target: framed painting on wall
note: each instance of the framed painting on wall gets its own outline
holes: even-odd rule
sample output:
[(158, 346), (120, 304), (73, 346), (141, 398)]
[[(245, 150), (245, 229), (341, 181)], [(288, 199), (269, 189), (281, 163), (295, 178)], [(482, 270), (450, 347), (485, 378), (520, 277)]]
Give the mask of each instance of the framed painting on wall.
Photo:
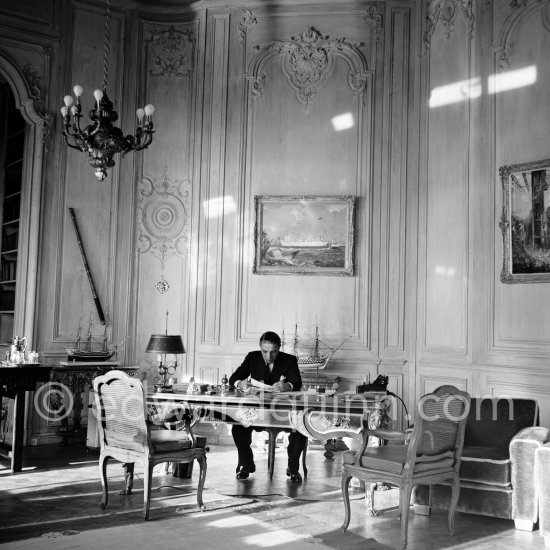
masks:
[(294, 196), (255, 196), (255, 256), (253, 272), (257, 274), (319, 275), (350, 276), (354, 274), (353, 256), (354, 236), (355, 196), (321, 196), (298, 195)]
[(503, 239), (503, 266), (500, 279), (504, 283), (515, 283), (550, 282), (550, 159), (514, 165), (502, 166), (499, 171), (504, 192), (502, 215), (500, 223)]

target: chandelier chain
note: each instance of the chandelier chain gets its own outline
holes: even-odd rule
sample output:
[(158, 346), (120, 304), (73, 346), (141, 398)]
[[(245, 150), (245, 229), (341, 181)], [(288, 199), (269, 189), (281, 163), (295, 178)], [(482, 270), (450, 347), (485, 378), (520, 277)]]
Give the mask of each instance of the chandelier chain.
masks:
[(106, 9), (105, 28), (104, 39), (105, 37), (104, 50), (104, 55), (103, 78), (103, 90), (105, 93), (107, 89), (108, 71), (109, 64), (110, 46), (110, 0), (106, 0)]

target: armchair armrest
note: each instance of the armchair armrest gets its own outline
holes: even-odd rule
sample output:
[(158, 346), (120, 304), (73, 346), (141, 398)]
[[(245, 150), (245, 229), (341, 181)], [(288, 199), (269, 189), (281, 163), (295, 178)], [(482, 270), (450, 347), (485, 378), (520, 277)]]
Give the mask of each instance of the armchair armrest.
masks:
[(516, 526), (534, 524), (538, 517), (538, 504), (536, 495), (534, 470), (536, 449), (550, 441), (550, 429), (543, 427), (532, 426), (521, 430), (512, 438), (509, 446), (511, 466), (511, 481), (513, 489), (512, 496), (512, 518), (516, 521)]
[(354, 457), (354, 463), (356, 466), (360, 465), (361, 458), (364, 453), (369, 441), (369, 437), (373, 436), (390, 441), (407, 441), (407, 433), (395, 430), (377, 429), (364, 429), (362, 433), (362, 442)]

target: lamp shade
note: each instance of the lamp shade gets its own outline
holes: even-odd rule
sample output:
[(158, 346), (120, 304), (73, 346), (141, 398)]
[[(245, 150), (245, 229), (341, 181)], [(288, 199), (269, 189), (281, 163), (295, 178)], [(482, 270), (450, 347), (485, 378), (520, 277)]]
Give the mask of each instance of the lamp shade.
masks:
[(150, 338), (149, 342), (145, 351), (153, 353), (170, 354), (182, 354), (186, 352), (180, 335), (153, 334)]

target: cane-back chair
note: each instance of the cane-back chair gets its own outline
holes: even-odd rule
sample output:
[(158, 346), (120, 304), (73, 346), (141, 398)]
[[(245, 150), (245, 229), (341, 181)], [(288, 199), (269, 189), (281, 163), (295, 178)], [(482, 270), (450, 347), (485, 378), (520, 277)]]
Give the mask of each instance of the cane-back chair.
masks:
[(124, 463), (126, 478), (126, 487), (120, 494), (131, 494), (133, 483), (134, 462), (141, 462), (144, 467), (144, 499), (143, 518), (148, 519), (149, 515), (152, 475), (154, 466), (162, 462), (189, 463), (196, 459), (200, 467), (197, 495), (197, 502), (200, 509), (205, 510), (202, 495), (206, 474), (206, 448), (197, 446), (197, 439), (192, 432), (189, 418), (182, 418), (186, 428), (182, 431), (174, 431), (161, 429), (154, 430), (146, 420), (145, 396), (143, 386), (139, 380), (130, 377), (122, 371), (114, 370), (94, 379), (93, 383), (97, 408), (100, 440), (100, 449), (99, 466), (103, 492), (101, 507), (105, 508), (108, 502), (107, 463), (110, 457)]
[[(343, 456), (342, 490), (345, 508), (345, 518), (342, 528), (346, 530), (350, 521), (349, 483), (352, 477), (372, 484), (383, 481), (400, 488), (401, 539), (402, 547), (406, 547), (407, 541), (408, 519), (412, 487), (417, 484), (430, 485), (443, 482), (448, 482), (452, 486), (451, 502), (449, 507), (448, 524), (451, 535), (454, 534), (454, 515), (460, 492), (459, 469), (464, 439), (464, 432), (470, 404), (470, 395), (452, 386), (442, 386), (433, 393), (425, 395), (419, 400), (414, 427), (411, 434), (380, 429), (364, 430), (362, 444), (358, 452), (346, 451)], [(377, 447), (367, 447), (369, 436), (375, 436), (389, 441), (388, 445)], [(402, 444), (391, 444), (400, 439)]]

